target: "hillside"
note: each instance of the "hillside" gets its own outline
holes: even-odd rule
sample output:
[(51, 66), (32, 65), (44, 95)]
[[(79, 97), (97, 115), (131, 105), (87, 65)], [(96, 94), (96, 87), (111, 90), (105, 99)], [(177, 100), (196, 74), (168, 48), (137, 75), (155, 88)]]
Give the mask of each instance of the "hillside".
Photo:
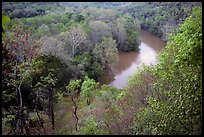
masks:
[(170, 33), (174, 30), (179, 27), (179, 24), (182, 24), (187, 17), (191, 14), (192, 8), (192, 7), (197, 6), (202, 6), (202, 2), (138, 2), (140, 3), (130, 2), (132, 3), (123, 4), (117, 8), (123, 14), (129, 14), (133, 16), (136, 19), (140, 21), (141, 29), (149, 30), (149, 31), (154, 33), (156, 35), (163, 38), (165, 40), (169, 39), (168, 38)]
[[(2, 134), (7, 135), (202, 135), (202, 8), (199, 3), (187, 3), (183, 2), (169, 3), (157, 2), (125, 3), (97, 2), (83, 3), (65, 2), (61, 3), (33, 2), (26, 3), (22, 2), (4, 2), (2, 5), (2, 49)], [(144, 57), (146, 61), (154, 57), (158, 54), (158, 64), (146, 66), (144, 64), (133, 70), (134, 74), (128, 79), (127, 84), (124, 88), (120, 89), (99, 82), (98, 78), (105, 75), (109, 76), (114, 74), (106, 73), (106, 71), (113, 71), (119, 61), (119, 53), (132, 54), (136, 57), (143, 52), (149, 55)], [(166, 40), (166, 43), (148, 31), (148, 42), (141, 41), (141, 35), (147, 35), (147, 33), (140, 33), (142, 28), (150, 31)], [(148, 43), (160, 44), (163, 50), (158, 53), (152, 48), (148, 46)], [(131, 64), (136, 65), (136, 63), (128, 60), (129, 56), (122, 61), (130, 65), (124, 65), (122, 69), (127, 69)], [(133, 58), (132, 60), (141, 62), (141, 58)], [(151, 54), (148, 49), (152, 49), (156, 54)], [(151, 38), (150, 36), (155, 36), (157, 40)]]

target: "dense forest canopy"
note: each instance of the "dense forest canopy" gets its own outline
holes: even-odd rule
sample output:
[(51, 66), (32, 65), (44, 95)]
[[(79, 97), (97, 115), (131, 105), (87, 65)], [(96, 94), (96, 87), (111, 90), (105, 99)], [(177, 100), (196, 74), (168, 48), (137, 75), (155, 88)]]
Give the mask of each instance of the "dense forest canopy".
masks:
[(192, 7), (197, 6), (202, 6), (202, 2), (141, 2), (137, 3), (133, 2), (132, 3), (128, 3), (119, 7), (119, 11), (124, 14), (127, 13), (132, 15), (135, 19), (139, 19), (141, 23), (141, 27), (142, 29), (146, 29), (152, 32), (156, 35), (163, 38), (165, 40), (169, 39), (168, 38), (170, 33), (177, 28), (178, 28), (178, 24), (182, 24), (186, 18), (190, 15), (192, 11)]
[[(200, 135), (202, 122), (202, 5), (198, 2), (83, 2), (77, 3), (73, 2), (2, 2), (2, 134), (21, 135), (31, 135), (52, 134), (56, 135), (67, 134), (81, 135), (86, 134), (91, 135), (106, 134), (151, 135)], [(105, 84), (99, 83), (98, 78), (103, 75), (109, 75), (104, 72), (113, 69), (118, 60), (118, 56), (119, 52), (140, 52), (140, 29), (149, 30), (167, 42), (164, 50), (158, 55), (159, 63), (154, 66), (142, 66), (128, 81), (128, 85), (122, 89), (118, 89)]]

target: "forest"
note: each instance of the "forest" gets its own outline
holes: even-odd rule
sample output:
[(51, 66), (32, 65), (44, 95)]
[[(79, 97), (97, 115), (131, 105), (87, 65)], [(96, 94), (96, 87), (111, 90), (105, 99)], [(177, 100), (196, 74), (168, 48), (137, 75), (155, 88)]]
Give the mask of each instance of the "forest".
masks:
[[(2, 2), (2, 135), (202, 135), (202, 2)], [(153, 65), (143, 65), (128, 78), (127, 85), (121, 89), (101, 82), (100, 78), (105, 75), (109, 77), (108, 71), (114, 72), (118, 62), (120, 62), (120, 53), (132, 53), (139, 54), (141, 52), (141, 30), (145, 30), (165, 41), (164, 50), (160, 51), (157, 56), (159, 64)], [(150, 53), (148, 58), (152, 58)]]

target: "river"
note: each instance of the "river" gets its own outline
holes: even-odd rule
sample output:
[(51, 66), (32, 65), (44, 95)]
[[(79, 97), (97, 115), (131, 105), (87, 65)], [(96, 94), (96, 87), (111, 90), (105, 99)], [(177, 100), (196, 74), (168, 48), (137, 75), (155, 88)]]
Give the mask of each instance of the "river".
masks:
[(119, 89), (120, 89), (124, 88), (127, 84), (127, 80), (129, 76), (133, 75), (142, 64), (149, 65), (151, 64), (154, 65), (158, 63), (158, 60), (156, 56), (163, 48), (164, 50), (165, 43), (162, 39), (155, 36), (151, 33), (147, 31), (141, 30), (140, 31), (140, 38), (141, 42), (139, 47), (141, 51), (137, 52), (119, 52), (119, 60), (114, 68), (114, 71), (106, 71), (104, 75), (99, 78), (99, 82), (102, 84), (107, 84), (111, 86), (113, 86)]

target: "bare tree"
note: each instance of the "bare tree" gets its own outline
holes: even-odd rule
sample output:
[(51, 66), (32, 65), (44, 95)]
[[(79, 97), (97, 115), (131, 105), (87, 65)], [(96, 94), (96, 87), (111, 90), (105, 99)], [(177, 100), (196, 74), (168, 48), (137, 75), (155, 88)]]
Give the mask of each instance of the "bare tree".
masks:
[(72, 28), (69, 33), (68, 36), (68, 41), (72, 48), (72, 56), (73, 58), (78, 50), (79, 50), (80, 46), (85, 46), (83, 45), (87, 43), (87, 38), (86, 34), (82, 29), (78, 28)]
[(88, 48), (89, 42), (88, 44), (88, 39), (86, 33), (79, 27), (80, 28), (73, 27), (70, 31), (64, 32), (63, 32), (57, 36), (57, 39), (61, 42), (62, 42), (64, 50), (68, 52), (72, 58), (73, 57), (74, 57), (78, 51), (79, 52), (81, 50)]

